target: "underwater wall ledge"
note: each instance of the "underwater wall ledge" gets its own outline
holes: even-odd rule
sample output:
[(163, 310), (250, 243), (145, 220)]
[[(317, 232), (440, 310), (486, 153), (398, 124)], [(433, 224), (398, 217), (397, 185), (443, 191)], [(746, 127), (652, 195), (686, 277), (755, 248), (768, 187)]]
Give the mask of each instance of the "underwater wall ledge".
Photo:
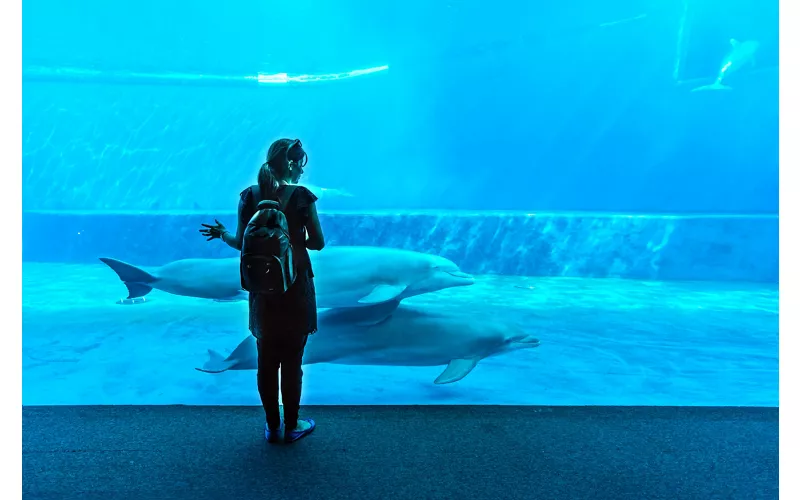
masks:
[[(563, 213), (541, 214), (482, 212), (337, 212), (322, 214), (328, 245), (368, 245), (399, 248), (434, 253), (450, 258), (469, 273), (538, 276), (605, 277), (664, 280), (743, 281), (778, 282), (778, 215), (712, 216), (623, 215), (592, 213)], [(235, 228), (235, 214), (171, 213), (114, 213), (29, 211), (23, 213), (23, 260), (41, 262), (98, 263), (97, 258), (105, 255), (140, 265), (160, 265), (176, 259), (231, 257), (237, 253), (218, 241), (206, 242), (198, 232), (201, 223), (218, 218), (230, 228)]]

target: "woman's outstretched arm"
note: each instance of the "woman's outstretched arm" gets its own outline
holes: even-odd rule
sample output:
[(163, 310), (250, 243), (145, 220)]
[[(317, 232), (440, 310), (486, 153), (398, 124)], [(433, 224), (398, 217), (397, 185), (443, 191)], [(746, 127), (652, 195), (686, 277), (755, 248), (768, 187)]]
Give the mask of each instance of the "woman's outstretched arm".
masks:
[(237, 217), (237, 228), (235, 234), (227, 230), (224, 230), (221, 235), (221, 239), (229, 246), (241, 252), (241, 250), (244, 232), (248, 221), (243, 221), (243, 212), (246, 204), (243, 199), (239, 202)]

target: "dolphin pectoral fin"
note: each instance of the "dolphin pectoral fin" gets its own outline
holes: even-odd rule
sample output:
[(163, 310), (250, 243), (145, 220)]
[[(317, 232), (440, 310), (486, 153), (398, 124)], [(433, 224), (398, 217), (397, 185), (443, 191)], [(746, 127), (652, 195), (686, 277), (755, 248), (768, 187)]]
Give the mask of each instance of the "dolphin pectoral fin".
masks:
[(732, 48), (735, 48), (740, 45), (740, 42), (737, 40), (733, 38), (730, 39), (730, 44)]
[(397, 285), (381, 284), (374, 287), (372, 291), (366, 296), (357, 301), (361, 304), (376, 304), (396, 299), (407, 287), (406, 285)]
[(455, 359), (451, 360), (447, 367), (434, 381), (435, 384), (445, 384), (457, 382), (469, 374), (477, 365), (481, 358), (479, 357), (471, 357), (473, 358)]

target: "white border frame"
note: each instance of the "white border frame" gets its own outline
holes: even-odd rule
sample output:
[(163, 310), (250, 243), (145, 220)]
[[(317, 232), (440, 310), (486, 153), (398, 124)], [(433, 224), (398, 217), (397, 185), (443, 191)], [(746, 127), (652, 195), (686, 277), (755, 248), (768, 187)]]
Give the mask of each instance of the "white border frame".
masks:
[(797, 470), (798, 440), (797, 389), (792, 381), (798, 378), (798, 369), (796, 355), (798, 344), (797, 334), (800, 323), (800, 294), (798, 288), (800, 249), (798, 234), (800, 227), (798, 219), (800, 192), (800, 118), (800, 99), (797, 94), (800, 89), (800, 69), (798, 65), (798, 52), (800, 48), (800, 38), (797, 27), (800, 20), (800, 7), (795, 0), (781, 0), (780, 5), (780, 247), (780, 389), (779, 395), (780, 417), (780, 499), (800, 498)]
[[(21, 445), (22, 441), (21, 403), (22, 399), (21, 341), (22, 337), (22, 274), (21, 263), (22, 151), (22, 98), (21, 70), (22, 60), (22, 0), (6, 0), (0, 20), (0, 48), (2, 55), (2, 104), (0, 141), (5, 158), (3, 163), (0, 202), (3, 206), (2, 278), (2, 318), (6, 327), (3, 336), (4, 357), (2, 365), (2, 439), (0, 451), (3, 455), (0, 476), (3, 498), (20, 498), (22, 489)], [(782, 0), (780, 7), (780, 100), (781, 119), (780, 184), (781, 259), (780, 266), (780, 404), (781, 421), (780, 446), (781, 498), (800, 498), (796, 468), (789, 465), (797, 462), (798, 449), (793, 445), (797, 443), (797, 390), (791, 381), (799, 376), (795, 358), (800, 312), (800, 297), (797, 286), (800, 273), (800, 247), (797, 234), (800, 230), (798, 218), (800, 191), (800, 118), (800, 71), (798, 57), (800, 42), (797, 27), (800, 22), (800, 4), (791, 0)]]
[(2, 94), (2, 104), (0, 108), (0, 151), (4, 152), (0, 198), (2, 206), (3, 236), (0, 246), (2, 267), (0, 271), (2, 278), (0, 305), (2, 309), (2, 321), (5, 326), (2, 336), (5, 354), (0, 377), (3, 386), (0, 401), (2, 405), (2, 440), (0, 444), (1, 463), (0, 472), (0, 497), (5, 498), (22, 498), (22, 468), (21, 464), (22, 422), (21, 414), (22, 386), (21, 354), (22, 350), (22, 269), (21, 232), (22, 168), (22, 132), (21, 127), (22, 105), (21, 95), (22, 36), (22, 0), (8, 0), (3, 3), (0, 19), (0, 49), (3, 65), (0, 71), (0, 86)]

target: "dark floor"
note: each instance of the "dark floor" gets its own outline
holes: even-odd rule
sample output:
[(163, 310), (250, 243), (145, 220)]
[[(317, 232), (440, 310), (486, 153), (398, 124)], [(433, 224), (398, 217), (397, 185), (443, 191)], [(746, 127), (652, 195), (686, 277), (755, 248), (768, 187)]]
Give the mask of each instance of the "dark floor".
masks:
[(268, 500), (285, 499), (529, 499), (636, 499), (778, 499), (778, 408), (622, 407), (430, 407), (305, 407), (304, 414), (316, 418), (319, 427), (311, 437), (291, 445), (268, 445), (263, 438), (261, 408), (235, 407), (116, 406), (112, 407), (23, 407), (23, 498), (88, 498)]

